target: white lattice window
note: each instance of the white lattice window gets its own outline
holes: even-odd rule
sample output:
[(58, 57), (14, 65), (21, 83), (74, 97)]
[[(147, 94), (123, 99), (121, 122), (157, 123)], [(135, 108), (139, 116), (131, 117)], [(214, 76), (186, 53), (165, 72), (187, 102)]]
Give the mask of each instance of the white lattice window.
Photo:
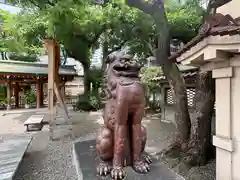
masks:
[(187, 91), (188, 105), (189, 106), (193, 106), (194, 104), (195, 92), (195, 88), (188, 88)]
[[(187, 88), (186, 93), (187, 93), (188, 105), (189, 106), (193, 106), (194, 104), (195, 92), (195, 88)], [(170, 89), (166, 89), (166, 104), (171, 105), (173, 105), (175, 102), (174, 96), (172, 90)]]
[(166, 104), (171, 105), (175, 103), (175, 101), (173, 97), (173, 94), (171, 89), (166, 89)]

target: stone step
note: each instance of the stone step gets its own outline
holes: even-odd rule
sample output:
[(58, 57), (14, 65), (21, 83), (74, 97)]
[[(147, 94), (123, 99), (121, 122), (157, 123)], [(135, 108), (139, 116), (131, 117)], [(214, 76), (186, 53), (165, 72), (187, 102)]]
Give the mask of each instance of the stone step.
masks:
[(0, 142), (0, 180), (12, 180), (13, 177), (18, 168), (19, 165), (32, 139), (32, 137), (30, 136), (24, 136), (20, 135), (22, 136), (12, 136), (11, 138), (3, 139), (4, 140)]

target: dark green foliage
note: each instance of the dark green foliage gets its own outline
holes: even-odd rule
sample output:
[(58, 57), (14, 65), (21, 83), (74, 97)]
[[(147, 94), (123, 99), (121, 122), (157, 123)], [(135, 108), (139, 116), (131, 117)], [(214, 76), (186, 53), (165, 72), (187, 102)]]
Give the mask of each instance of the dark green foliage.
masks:
[(89, 93), (88, 93), (80, 95), (79, 96), (76, 103), (75, 108), (76, 110), (85, 111), (93, 111), (98, 110), (102, 107), (101, 100), (98, 94), (96, 93), (91, 92)]
[(90, 72), (90, 76), (89, 77), (92, 85), (91, 90), (92, 91), (98, 93), (99, 88), (101, 88), (103, 83), (103, 71), (100, 69), (98, 69), (94, 67), (92, 69), (91, 67), (89, 74)]
[(170, 33), (173, 39), (177, 39), (185, 43), (186, 43), (191, 40), (191, 39), (197, 35), (197, 30), (202, 21), (203, 16), (204, 14), (204, 10), (203, 8), (199, 6), (199, 1), (197, 0), (188, 0), (184, 3), (174, 3), (170, 5), (166, 5), (166, 10), (169, 23), (170, 27)]
[(146, 102), (147, 106), (149, 106), (151, 110), (156, 110), (160, 109), (160, 105), (159, 98), (158, 98), (161, 94), (161, 87), (160, 83), (152, 81), (154, 80), (152, 79), (162, 75), (162, 69), (159, 67), (143, 67), (141, 71), (141, 81), (145, 88), (145, 94)]
[(9, 56), (10, 60), (18, 61), (29, 62), (35, 62), (39, 61), (39, 58), (35, 55), (19, 55), (14, 53), (10, 55)]
[(6, 98), (7, 94), (6, 95), (7, 89), (6, 85), (4, 85), (0, 84), (0, 100), (4, 100)]
[(7, 92), (7, 87), (4, 85), (0, 85), (0, 108), (6, 108), (7, 104), (7, 98), (6, 97), (7, 95), (6, 90)]
[(31, 88), (30, 88), (26, 90), (25, 93), (25, 100), (26, 102), (24, 103), (28, 104), (32, 104), (36, 102), (36, 96), (35, 91)]

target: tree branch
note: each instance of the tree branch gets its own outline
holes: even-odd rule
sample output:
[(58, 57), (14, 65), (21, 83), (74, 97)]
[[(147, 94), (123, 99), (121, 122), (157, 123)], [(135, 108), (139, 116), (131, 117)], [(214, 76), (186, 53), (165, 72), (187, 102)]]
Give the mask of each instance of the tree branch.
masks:
[(40, 9), (41, 9), (39, 5), (34, 1), (33, 0), (29, 0), (30, 3)]
[(132, 7), (134, 7), (148, 14), (152, 14), (153, 13), (151, 7), (152, 9), (152, 3), (148, 2), (144, 0), (125, 0), (126, 4), (127, 4)]
[(156, 57), (156, 48), (155, 50), (151, 43), (151, 40), (149, 38), (149, 42), (145, 41), (145, 42), (150, 50), (152, 54), (152, 55)]
[(55, 6), (55, 3), (50, 1), (51, 0), (45, 0), (44, 4), (42, 1), (41, 3), (37, 2), (34, 0), (29, 0), (29, 3), (33, 5), (34, 6), (35, 6), (40, 9), (42, 9), (46, 8), (47, 5), (51, 6)]
[(91, 41), (84, 36), (85, 35), (77, 34), (76, 33), (72, 35), (74, 39), (75, 38), (79, 39), (84, 42), (86, 42), (89, 46), (91, 43)]
[(65, 50), (67, 54), (67, 56), (76, 60), (80, 62), (83, 66), (84, 67), (89, 67), (90, 64), (88, 60), (87, 62), (86, 59), (78, 57), (75, 55), (74, 56), (74, 52), (69, 51), (66, 47)]
[(92, 44), (95, 44), (97, 40), (98, 40), (101, 35), (107, 28), (106, 24), (104, 24), (101, 29), (100, 29), (98, 33), (96, 33), (95, 37), (91, 40), (88, 41)]
[(55, 4), (49, 0), (47, 1), (47, 5), (48, 4), (51, 6), (55, 6)]
[(67, 56), (72, 58), (78, 60), (76, 56), (73, 56), (75, 55), (66, 48), (65, 49), (65, 50), (67, 54)]
[(125, 40), (123, 41), (117, 46), (112, 49), (110, 50), (112, 51), (108, 51), (108, 54), (111, 54), (112, 52), (120, 50), (124, 45), (127, 41), (128, 40)]

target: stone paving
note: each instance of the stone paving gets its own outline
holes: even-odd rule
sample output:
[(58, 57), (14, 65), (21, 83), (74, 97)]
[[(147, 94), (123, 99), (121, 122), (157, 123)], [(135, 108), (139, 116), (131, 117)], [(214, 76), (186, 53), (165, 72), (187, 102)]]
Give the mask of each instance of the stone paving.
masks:
[(0, 180), (12, 180), (13, 177), (16, 171), (19, 166), (20, 162), (21, 162), (27, 148), (31, 141), (32, 137), (24, 134), (19, 134), (21, 135), (13, 135), (8, 138), (6, 136), (3, 142), (2, 140), (0, 143)]
[[(29, 132), (33, 134), (33, 139), (14, 179), (15, 180), (77, 180), (77, 176), (75, 168), (72, 162), (72, 140), (67, 136), (67, 127), (62, 125), (56, 128), (55, 135), (60, 140), (52, 141), (49, 140), (48, 127), (46, 124), (41, 132)], [(157, 114), (153, 116), (149, 116), (143, 120), (143, 124), (147, 127), (148, 133), (148, 140), (146, 150), (149, 154), (155, 155), (170, 144), (175, 129), (173, 125), (165, 123), (161, 123)], [(83, 113), (71, 112), (71, 115), (73, 123), (73, 130), (76, 138), (88, 135), (95, 135), (100, 126), (103, 122), (100, 112)], [(0, 120), (0, 137), (3, 137), (8, 134), (14, 133), (15, 134), (24, 132), (25, 130), (23, 123), (28, 117), (34, 114), (45, 114), (46, 116), (44, 121), (47, 121), (47, 111), (46, 110), (32, 111), (28, 111), (11, 113), (1, 117)], [(212, 171), (207, 171), (205, 166), (202, 171), (199, 168), (188, 171), (193, 174), (191, 180), (195, 180), (206, 179), (203, 172), (207, 172), (207, 175), (212, 174)], [(207, 180), (215, 180), (212, 176), (207, 178)]]

